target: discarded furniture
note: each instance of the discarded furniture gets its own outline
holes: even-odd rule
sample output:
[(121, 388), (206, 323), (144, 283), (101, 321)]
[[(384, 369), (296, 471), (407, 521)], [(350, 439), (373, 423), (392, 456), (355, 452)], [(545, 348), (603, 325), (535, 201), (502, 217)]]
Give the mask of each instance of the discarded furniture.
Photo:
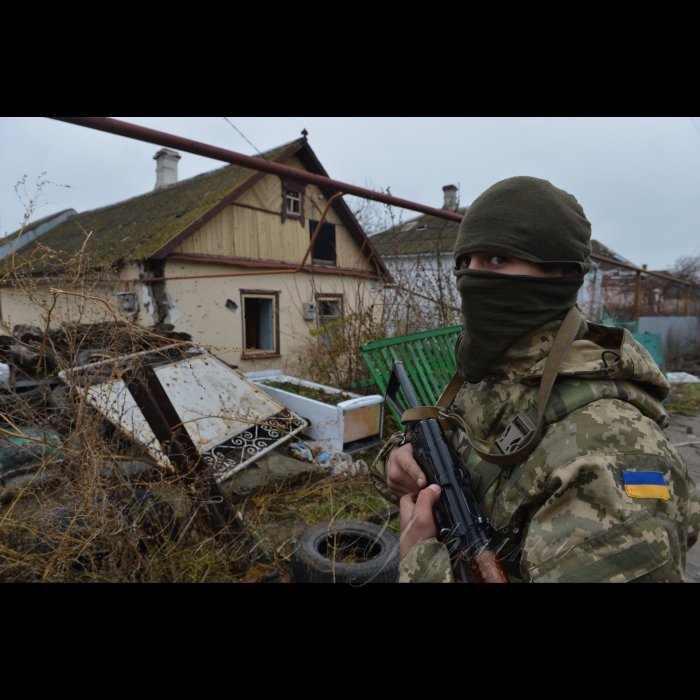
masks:
[[(310, 422), (310, 427), (305, 433), (312, 440), (323, 444), (324, 448), (348, 454), (355, 454), (383, 441), (383, 422), (384, 400), (380, 395), (364, 397), (285, 375), (280, 371), (269, 371), (246, 374), (245, 378), (257, 385), (267, 394)], [(322, 395), (335, 396), (347, 395), (350, 399), (330, 406), (322, 401)], [(282, 386), (298, 387), (300, 391), (306, 389), (306, 396), (283, 389)]]
[[(233, 510), (222, 490), (214, 481), (209, 468), (193, 441), (179, 414), (153, 368), (145, 358), (137, 359), (121, 376), (129, 392), (163, 448), (167, 449), (168, 458), (184, 481), (196, 495), (208, 515), (204, 520), (212, 534), (230, 545), (244, 547), (247, 551), (253, 544), (245, 533), (245, 526), (240, 515)], [(246, 558), (241, 561), (234, 562), (237, 573), (246, 573), (251, 566)]]
[(145, 446), (149, 454), (164, 467), (172, 469), (171, 463), (122, 379), (122, 373), (137, 358), (151, 365), (204, 461), (212, 466), (218, 482), (224, 481), (307, 428), (307, 421), (273, 399), (209, 353), (189, 344), (181, 344), (75, 368), (60, 374), (62, 380), (75, 386), (88, 403), (132, 439)]
[(435, 405), (445, 387), (449, 384), (457, 370), (455, 354), (455, 345), (462, 331), (460, 326), (379, 341), (363, 346), (361, 352), (364, 360), (373, 378), (371, 382), (359, 383), (356, 387), (377, 386), (383, 395), (385, 394), (395, 361), (400, 361), (404, 364), (408, 377), (415, 388), (419, 399), (426, 406)]

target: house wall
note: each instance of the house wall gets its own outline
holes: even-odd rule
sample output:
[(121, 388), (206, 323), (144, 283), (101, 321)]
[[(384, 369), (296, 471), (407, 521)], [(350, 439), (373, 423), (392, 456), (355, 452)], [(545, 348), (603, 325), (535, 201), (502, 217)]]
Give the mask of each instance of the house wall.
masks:
[[(200, 255), (293, 263), (301, 263), (308, 248), (311, 236), (309, 221), (320, 219), (327, 203), (320, 190), (314, 186), (307, 186), (304, 201), (304, 225), (298, 220), (290, 219), (282, 222), (283, 193), (281, 180), (275, 176), (267, 176), (259, 183), (241, 196), (234, 205), (227, 208), (186, 241), (175, 251), (175, 255)], [(336, 225), (336, 242), (339, 268), (373, 272), (372, 265), (351, 236), (336, 212), (332, 208), (325, 221)], [(303, 168), (301, 162), (294, 158), (288, 163), (292, 167)]]
[[(209, 346), (216, 355), (245, 372), (279, 369), (293, 371), (298, 355), (310, 339), (310, 331), (316, 329), (316, 322), (303, 320), (303, 302), (315, 302), (316, 294), (343, 295), (345, 315), (352, 314), (359, 306), (380, 305), (382, 294), (376, 290), (369, 279), (329, 274), (300, 273), (295, 275), (254, 275), (216, 279), (204, 279), (169, 281), (166, 287), (168, 297), (172, 305), (168, 321), (174, 325), (176, 331), (190, 334), (196, 342)], [(281, 357), (262, 359), (242, 359), (243, 329), (243, 311), (241, 290), (269, 293), (279, 293), (279, 321)], [(178, 260), (168, 260), (166, 264), (166, 277), (206, 274), (229, 274), (237, 271), (249, 273), (249, 269), (227, 265)], [(235, 312), (226, 306), (228, 301), (234, 302), (238, 308)]]
[[(399, 335), (454, 326), (462, 324), (461, 314), (454, 309), (460, 309), (462, 304), (453, 272), (454, 268), (454, 257), (452, 253), (445, 253), (440, 255), (423, 255), (384, 257), (383, 260), (395, 280), (396, 288), (387, 292), (387, 315), (389, 319), (389, 335)], [(437, 304), (430, 300), (443, 302), (444, 309)]]
[[(7, 285), (0, 288), (0, 319), (3, 333), (10, 333), (15, 325), (29, 325), (45, 327), (50, 315), (52, 325), (63, 323), (93, 323), (113, 321), (117, 318), (133, 321), (144, 327), (154, 324), (152, 308), (143, 303), (149, 301), (149, 291), (139, 280), (143, 275), (142, 265), (132, 264), (126, 266), (117, 277), (100, 282), (87, 279), (80, 283), (73, 280), (54, 280), (49, 283), (39, 284), (29, 289)], [(136, 318), (119, 310), (117, 293), (136, 290), (142, 309)], [(56, 294), (52, 290), (64, 290), (71, 293)]]
[(593, 269), (585, 276), (583, 285), (579, 292), (578, 303), (583, 309), (588, 320), (595, 323), (600, 323), (602, 319), (603, 305), (603, 273), (600, 265), (594, 265)]

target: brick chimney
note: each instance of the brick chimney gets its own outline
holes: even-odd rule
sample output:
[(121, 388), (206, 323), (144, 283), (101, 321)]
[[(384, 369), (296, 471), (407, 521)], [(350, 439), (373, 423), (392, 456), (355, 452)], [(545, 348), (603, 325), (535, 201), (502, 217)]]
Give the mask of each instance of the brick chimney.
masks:
[(449, 211), (457, 211), (458, 207), (458, 188), (453, 185), (448, 185), (443, 188), (444, 194), (445, 199), (443, 209)]
[(155, 154), (154, 158), (157, 162), (157, 178), (155, 190), (158, 190), (178, 182), (178, 162), (182, 159), (178, 152), (168, 149), (164, 149)]

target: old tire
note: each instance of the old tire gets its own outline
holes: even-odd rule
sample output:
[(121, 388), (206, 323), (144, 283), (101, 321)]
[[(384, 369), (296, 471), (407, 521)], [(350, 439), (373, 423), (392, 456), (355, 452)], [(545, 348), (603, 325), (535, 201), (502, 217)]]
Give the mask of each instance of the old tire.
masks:
[[(312, 527), (304, 533), (292, 558), (292, 576), (297, 583), (365, 585), (371, 583), (396, 583), (399, 573), (399, 540), (394, 534), (379, 526), (364, 522), (347, 521)], [(332, 561), (335, 551), (336, 562)]]

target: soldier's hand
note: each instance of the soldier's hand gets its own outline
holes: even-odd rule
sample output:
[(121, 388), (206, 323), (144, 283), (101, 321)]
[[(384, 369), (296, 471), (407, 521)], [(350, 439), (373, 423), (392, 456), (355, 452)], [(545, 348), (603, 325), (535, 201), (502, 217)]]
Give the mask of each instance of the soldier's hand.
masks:
[(427, 479), (413, 457), (413, 449), (411, 445), (406, 445), (391, 452), (387, 464), (387, 483), (389, 491), (392, 495), (401, 498), (409, 494), (416, 494), (427, 485)]
[(414, 546), (422, 542), (437, 537), (437, 529), (434, 516), (434, 507), (441, 495), (441, 490), (439, 486), (433, 485), (417, 494), (410, 494), (403, 497), (400, 506), (401, 533), (400, 554), (402, 560)]

